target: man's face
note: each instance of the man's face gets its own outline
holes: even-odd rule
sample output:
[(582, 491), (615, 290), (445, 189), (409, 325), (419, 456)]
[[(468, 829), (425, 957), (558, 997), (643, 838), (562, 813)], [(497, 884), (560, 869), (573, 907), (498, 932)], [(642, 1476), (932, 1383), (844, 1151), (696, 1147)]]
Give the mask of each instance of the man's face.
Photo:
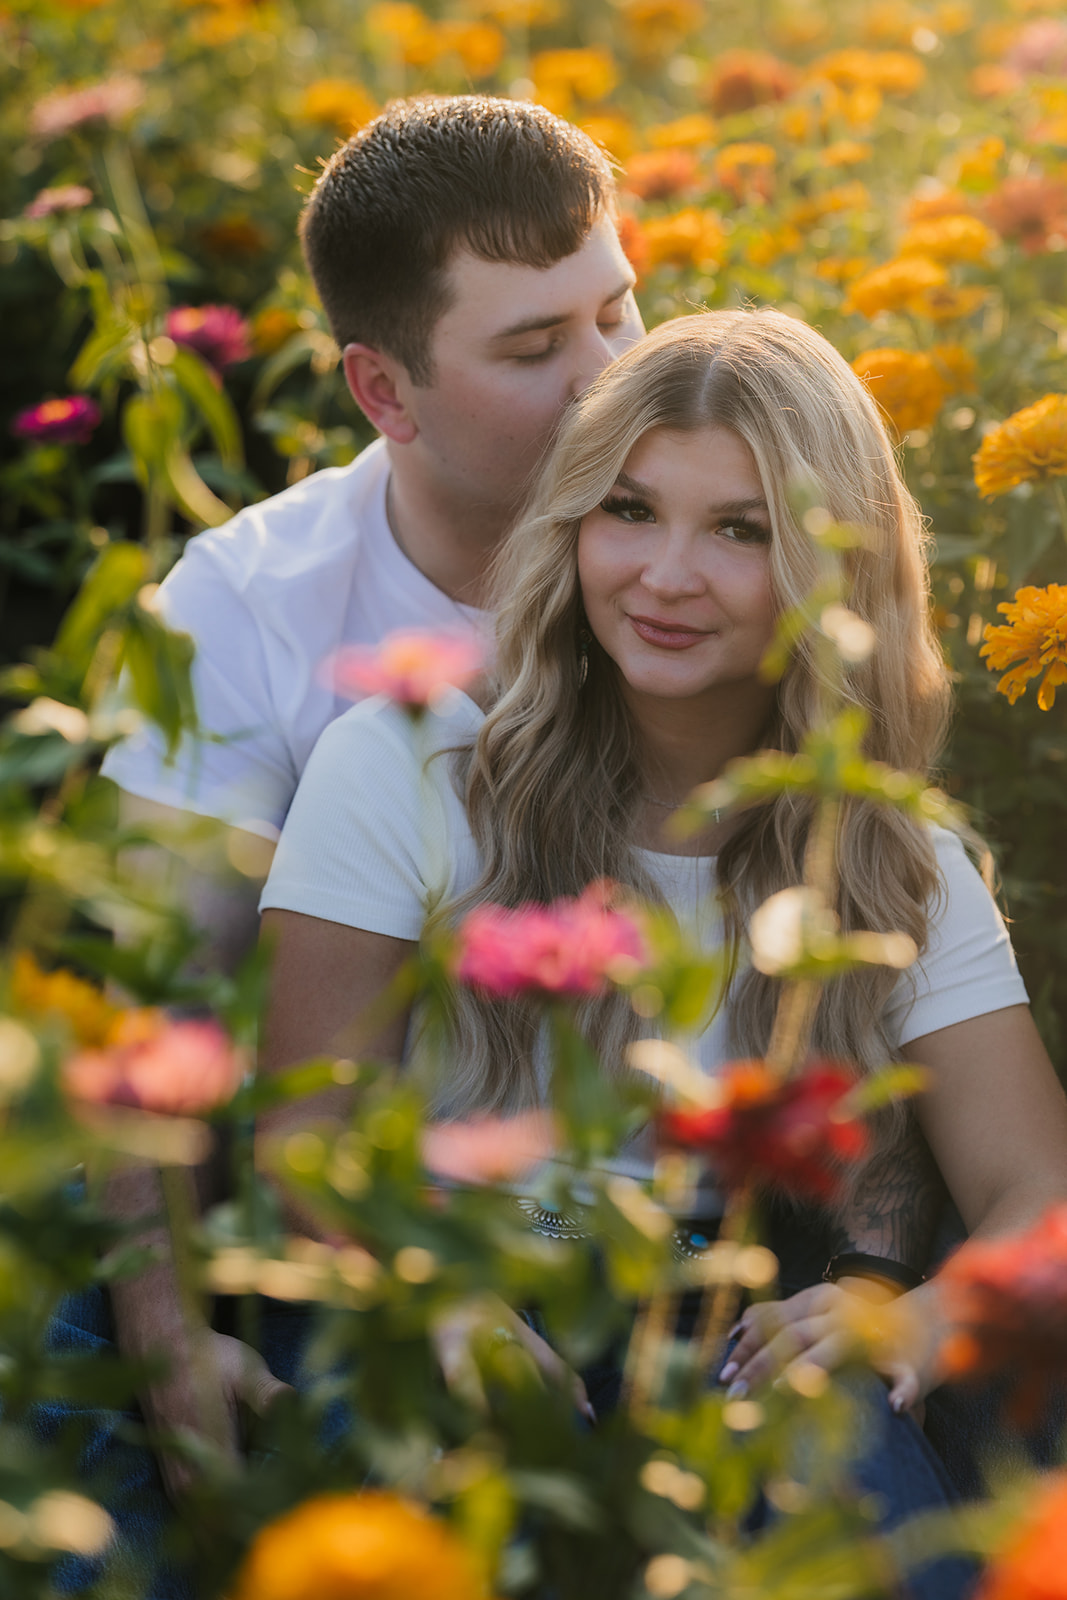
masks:
[(642, 336), (644, 329), (633, 295), (634, 273), (621, 248), (612, 220), (600, 217), (577, 252), (543, 269), (520, 264), (486, 261), (463, 250), (454, 257), (448, 270), (453, 302), (437, 323), (431, 339), (432, 384), (416, 387), (404, 373), (404, 400), (419, 432), (411, 448), (417, 455), (419, 475), (453, 501), (508, 515), (517, 509), (568, 402), (590, 384), (600, 371)]

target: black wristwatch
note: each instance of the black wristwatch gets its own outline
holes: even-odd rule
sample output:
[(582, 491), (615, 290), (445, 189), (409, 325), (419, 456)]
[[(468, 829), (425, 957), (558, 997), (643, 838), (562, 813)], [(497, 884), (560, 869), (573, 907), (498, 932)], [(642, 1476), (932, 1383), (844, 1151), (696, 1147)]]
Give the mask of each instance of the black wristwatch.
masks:
[(915, 1289), (925, 1281), (924, 1275), (902, 1262), (862, 1252), (845, 1252), (836, 1255), (828, 1262), (822, 1276), (825, 1283), (836, 1283), (842, 1277), (851, 1276), (889, 1283), (906, 1291)]

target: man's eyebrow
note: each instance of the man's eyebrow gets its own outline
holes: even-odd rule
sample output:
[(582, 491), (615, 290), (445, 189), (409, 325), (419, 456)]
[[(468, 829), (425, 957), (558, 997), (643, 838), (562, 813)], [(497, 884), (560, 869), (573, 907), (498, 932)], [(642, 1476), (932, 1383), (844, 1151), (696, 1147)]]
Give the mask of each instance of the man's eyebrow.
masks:
[[(547, 330), (561, 325), (569, 320), (574, 313), (566, 312), (539, 317), (535, 315), (512, 324), (492, 336), (490, 343), (500, 343), (523, 334)], [(603, 300), (602, 307), (609, 305), (625, 296), (634, 286), (636, 278), (631, 276), (610, 291)]]
[[(708, 507), (712, 514), (719, 516), (742, 516), (755, 511), (768, 512), (769, 508), (762, 495), (745, 499), (726, 501)], [(649, 500), (654, 500), (656, 494), (649, 486), (632, 477), (624, 471), (620, 471), (615, 480), (615, 487)]]

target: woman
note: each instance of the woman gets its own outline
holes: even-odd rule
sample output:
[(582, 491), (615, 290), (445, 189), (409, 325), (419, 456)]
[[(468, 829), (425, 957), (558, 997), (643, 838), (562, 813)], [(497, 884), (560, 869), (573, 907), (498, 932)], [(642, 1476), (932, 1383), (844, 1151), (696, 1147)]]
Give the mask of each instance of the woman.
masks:
[[(410, 953), (428, 913), (451, 922), (482, 900), (511, 904), (579, 893), (592, 879), (611, 877), (738, 949), (748, 915), (773, 891), (798, 882), (811, 810), (791, 797), (712, 823), (698, 839), (678, 845), (664, 828), (672, 809), (735, 758), (763, 746), (794, 751), (813, 721), (821, 690), (816, 652), (803, 640), (781, 684), (769, 685), (758, 671), (780, 615), (803, 599), (816, 579), (816, 548), (789, 505), (792, 485), (814, 483), (831, 518), (867, 529), (864, 543), (844, 555), (849, 607), (876, 630), (877, 648), (847, 670), (847, 696), (869, 715), (868, 756), (927, 773), (944, 730), (949, 688), (928, 616), (922, 525), (870, 396), (830, 345), (809, 328), (777, 312), (697, 314), (663, 326), (606, 371), (569, 414), (526, 513), (508, 541), (500, 566), (499, 649), (487, 716), (467, 697), (428, 725), (435, 749), (461, 753), (429, 762), (425, 787), (407, 723), (396, 709), (369, 703), (351, 710), (323, 734), (290, 813), (262, 904), (276, 954), (267, 1064), (275, 1067), (325, 1049), (390, 980)], [(1067, 1191), (1067, 1107), (1030, 1017), (1002, 922), (957, 839), (886, 808), (845, 807), (837, 847), (842, 926), (910, 933), (922, 955), (910, 974), (866, 966), (826, 989), (815, 1024), (814, 1048), (870, 1069), (893, 1057), (925, 1064), (932, 1080), (917, 1119), (969, 1230), (1017, 1228)], [(439, 1114), (531, 1104), (541, 1096), (535, 1030), (523, 1008), (464, 996), (450, 1072), (434, 1091)], [(786, 1343), (832, 1360), (834, 1290), (811, 1291), (747, 1329), (730, 1377), (746, 1385), (764, 1373)], [(696, 1044), (706, 1070), (765, 1049), (774, 1016), (776, 982), (738, 964), (725, 1004)], [(623, 998), (609, 997), (588, 1006), (585, 1023), (608, 1065), (618, 1065), (639, 1024)], [(398, 1016), (377, 1047), (403, 1057), (409, 1020)], [(908, 1373), (895, 1386), (899, 1404), (916, 1401), (931, 1375)]]

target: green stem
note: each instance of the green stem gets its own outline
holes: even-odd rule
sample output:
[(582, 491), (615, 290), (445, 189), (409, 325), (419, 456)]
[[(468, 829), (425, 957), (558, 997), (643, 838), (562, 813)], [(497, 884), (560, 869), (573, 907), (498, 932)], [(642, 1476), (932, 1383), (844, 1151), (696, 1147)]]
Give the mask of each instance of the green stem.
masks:
[(160, 1180), (167, 1213), (171, 1253), (185, 1328), (190, 1368), (197, 1398), (200, 1428), (203, 1435), (221, 1450), (229, 1453), (231, 1436), (227, 1407), (206, 1339), (208, 1329), (197, 1267), (190, 1243), (196, 1217), (196, 1207), (191, 1175), (186, 1168), (165, 1167), (160, 1170)]
[(1060, 516), (1061, 530), (1066, 541), (1067, 539), (1067, 479), (1062, 475), (1052, 475), (1050, 480)]

